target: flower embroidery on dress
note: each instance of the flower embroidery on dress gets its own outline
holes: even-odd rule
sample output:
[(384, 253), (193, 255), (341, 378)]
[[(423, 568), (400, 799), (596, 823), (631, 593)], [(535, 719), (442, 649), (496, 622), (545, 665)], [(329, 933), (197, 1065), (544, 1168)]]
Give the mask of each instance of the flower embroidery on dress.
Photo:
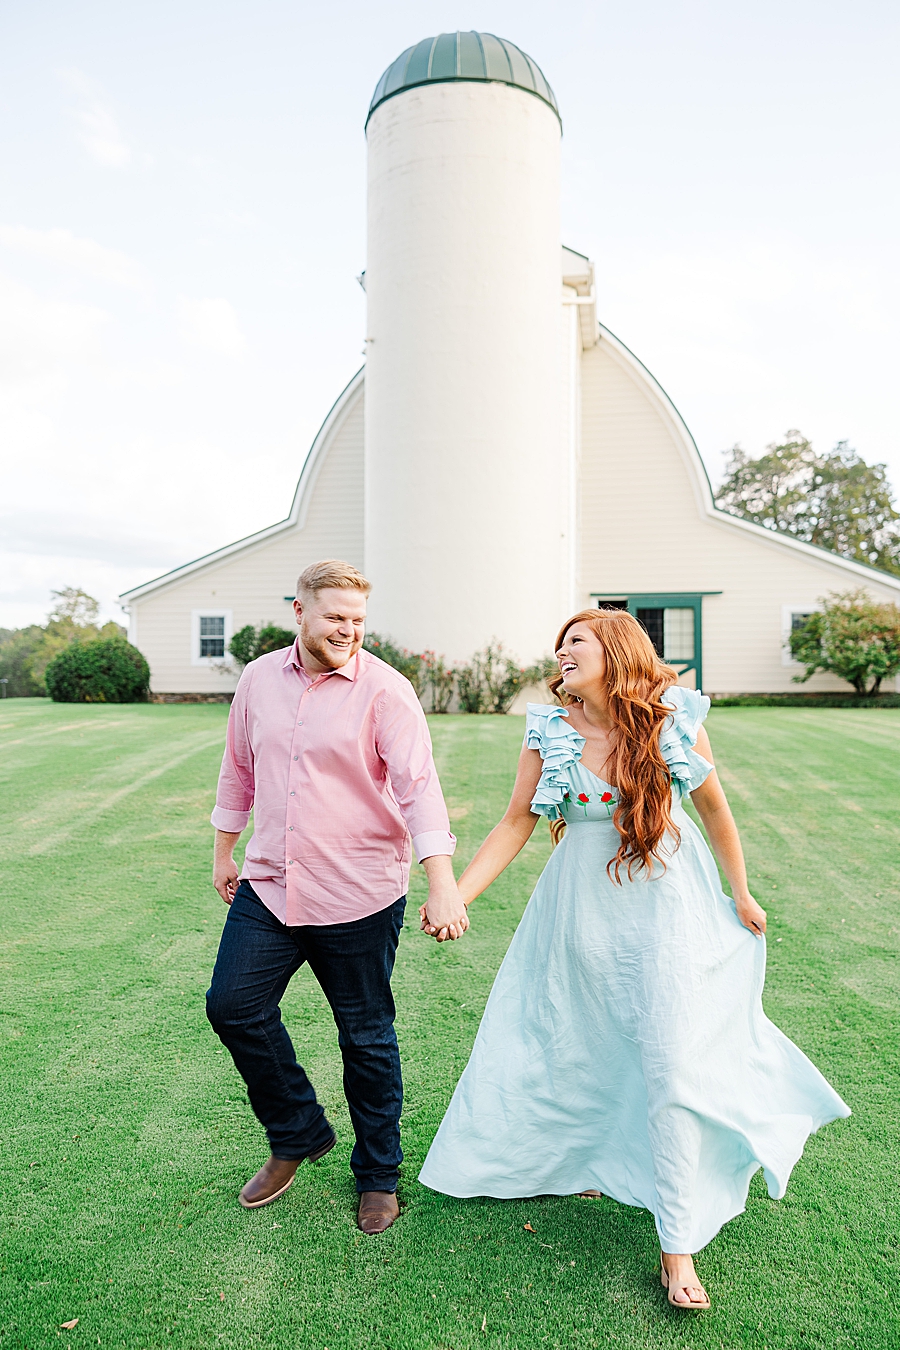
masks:
[[(619, 805), (612, 791), (608, 790), (600, 794), (596, 794), (596, 799), (602, 805), (606, 807), (607, 813), (607, 818), (612, 818), (613, 809)], [(588, 820), (588, 813), (587, 809), (592, 800), (591, 794), (579, 792), (575, 801), (582, 806), (584, 813), (584, 818)], [(566, 809), (574, 805), (571, 793), (567, 791), (563, 794), (561, 814), (565, 814)]]

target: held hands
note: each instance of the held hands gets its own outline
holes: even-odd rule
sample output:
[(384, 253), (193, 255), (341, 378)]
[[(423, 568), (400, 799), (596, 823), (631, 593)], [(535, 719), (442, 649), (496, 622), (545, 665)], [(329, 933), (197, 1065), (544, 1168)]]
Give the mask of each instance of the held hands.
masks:
[(420, 907), (421, 930), (439, 942), (458, 939), (469, 928), (469, 922), (465, 907), (456, 882), (449, 856), (438, 855), (423, 860), (429, 883), (428, 901)]
[(743, 925), (757, 938), (761, 938), (766, 932), (766, 913), (749, 893), (745, 893), (735, 899), (735, 903), (738, 917)]
[(470, 927), (466, 911), (454, 874), (451, 859), (448, 855), (434, 855), (421, 860), (428, 879), (429, 890), (427, 902), (420, 908), (421, 929), (439, 942), (458, 939)]
[(469, 927), (469, 922), (465, 907), (458, 893), (435, 896), (433, 886), (429, 891), (429, 900), (420, 907), (421, 930), (439, 942), (458, 939)]

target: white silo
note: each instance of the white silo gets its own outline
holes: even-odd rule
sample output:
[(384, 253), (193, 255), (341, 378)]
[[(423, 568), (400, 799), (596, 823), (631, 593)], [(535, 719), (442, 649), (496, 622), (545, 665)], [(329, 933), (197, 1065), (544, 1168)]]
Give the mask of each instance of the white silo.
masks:
[(385, 72), (375, 91), (367, 124), (368, 162), (365, 568), (374, 583), (370, 626), (413, 648), (435, 647), (452, 659), (464, 659), (496, 634), (524, 662), (550, 650), (565, 607), (565, 399), (562, 363), (559, 201), (560, 122), (554, 97), (539, 69), (514, 45), (483, 33), (453, 33), (426, 40), (404, 52)]

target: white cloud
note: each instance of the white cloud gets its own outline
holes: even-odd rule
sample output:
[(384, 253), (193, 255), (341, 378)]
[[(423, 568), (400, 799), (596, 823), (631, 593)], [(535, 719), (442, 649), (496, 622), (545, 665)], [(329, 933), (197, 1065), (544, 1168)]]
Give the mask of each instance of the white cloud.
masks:
[(0, 517), (0, 547), (11, 553), (87, 560), (120, 568), (136, 567), (150, 571), (172, 567), (184, 561), (184, 543), (147, 531), (136, 529), (133, 521), (124, 521), (111, 511), (107, 514), (91, 514), (83, 508), (73, 512), (21, 510)]
[(20, 627), (32, 623), (44, 623), (52, 604), (51, 592), (69, 585), (81, 587), (100, 601), (102, 620), (113, 618), (120, 623), (126, 622), (116, 601), (117, 595), (129, 586), (137, 586), (147, 579), (146, 567), (112, 566), (106, 562), (87, 559), (80, 555), (68, 556), (61, 550), (46, 555), (24, 554), (0, 548), (0, 624), (4, 627)]
[(141, 267), (125, 253), (104, 246), (91, 239), (77, 237), (68, 230), (60, 228), (42, 230), (21, 226), (0, 226), (0, 243), (8, 248), (55, 264), (59, 266), (76, 270), (102, 281), (132, 289), (142, 289), (145, 281)]
[(100, 351), (100, 335), (111, 316), (100, 308), (88, 304), (45, 298), (10, 278), (0, 275), (0, 387), (33, 387), (37, 383), (44, 393), (52, 395), (60, 382), (67, 383), (72, 368), (97, 359)]
[(182, 338), (189, 344), (225, 356), (235, 358), (243, 354), (247, 346), (246, 340), (241, 330), (236, 313), (230, 302), (223, 298), (192, 299), (184, 297), (179, 301), (179, 316)]
[(78, 138), (83, 147), (97, 164), (111, 168), (123, 168), (131, 161), (131, 151), (117, 123), (114, 112), (98, 87), (80, 71), (72, 69), (63, 73), (65, 82), (78, 98), (78, 105), (71, 111), (78, 130)]

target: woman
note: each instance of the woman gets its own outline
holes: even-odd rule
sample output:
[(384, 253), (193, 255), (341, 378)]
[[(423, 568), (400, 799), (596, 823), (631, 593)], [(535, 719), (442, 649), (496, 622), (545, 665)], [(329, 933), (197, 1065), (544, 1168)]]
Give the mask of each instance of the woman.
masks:
[[(771, 1196), (780, 1198), (809, 1133), (850, 1110), (803, 1054), (764, 1015), (761, 1002), (765, 965), (765, 914), (750, 893), (738, 834), (715, 770), (704, 722), (710, 700), (675, 684), (676, 671), (660, 662), (643, 628), (625, 611), (580, 612), (563, 627), (557, 642), (558, 675), (550, 685), (562, 706), (529, 705), (525, 740), (510, 806), (462, 876), (459, 887), (467, 905), (484, 891), (522, 849), (542, 814), (564, 835), (538, 883), (496, 979), (470, 1059), (420, 1174), (425, 1185), (453, 1196), (600, 1193), (653, 1212), (661, 1246), (661, 1279), (671, 1304), (682, 1309), (708, 1309), (710, 1301), (694, 1270), (692, 1255), (744, 1208), (751, 1176), (762, 1165)], [(722, 892), (715, 862), (682, 802), (690, 793), (735, 898)]]

